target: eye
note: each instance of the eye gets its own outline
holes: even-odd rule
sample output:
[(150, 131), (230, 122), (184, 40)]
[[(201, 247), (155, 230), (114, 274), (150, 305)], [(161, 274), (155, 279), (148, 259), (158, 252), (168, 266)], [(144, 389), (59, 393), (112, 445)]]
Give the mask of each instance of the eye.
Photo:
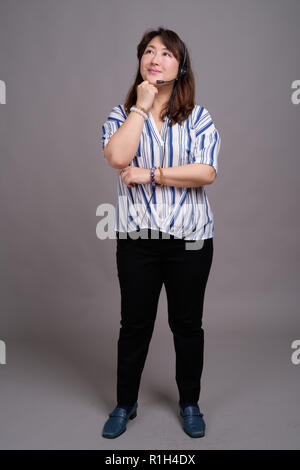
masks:
[[(152, 49), (148, 49), (145, 53), (146, 54), (149, 52), (153, 52)], [(170, 58), (171, 56), (171, 54), (167, 52), (164, 52), (164, 54), (168, 54), (169, 56)]]

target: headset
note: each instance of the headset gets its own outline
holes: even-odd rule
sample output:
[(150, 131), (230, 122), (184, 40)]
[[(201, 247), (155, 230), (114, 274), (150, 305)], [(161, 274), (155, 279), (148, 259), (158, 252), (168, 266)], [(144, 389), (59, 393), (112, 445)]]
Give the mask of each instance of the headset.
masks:
[[(177, 77), (171, 80), (166, 81), (162, 80), (156, 80), (156, 83), (159, 84), (168, 83), (173, 81), (178, 80), (187, 73), (187, 70), (185, 65), (186, 59), (186, 47), (184, 44), (184, 58), (181, 66), (178, 72)], [(173, 90), (174, 92), (174, 89)]]
[[(185, 66), (186, 60), (186, 47), (184, 43), (184, 58), (182, 64), (179, 68), (179, 70), (176, 78), (167, 81), (161, 80), (156, 80), (156, 84), (162, 84), (169, 83), (175, 81), (177, 81), (177, 83), (174, 85), (170, 101), (169, 103), (168, 112), (167, 114), (169, 115), (170, 112), (172, 108), (175, 95), (176, 85), (177, 87), (178, 82), (181, 78), (186, 75), (187, 71), (186, 64)], [(165, 145), (169, 120), (169, 116), (168, 116), (167, 117), (167, 125), (164, 138), (163, 155), (161, 166), (163, 169), (163, 164), (165, 156)], [(147, 204), (146, 210), (142, 218), (140, 225), (142, 225), (142, 222), (149, 207), (149, 205), (153, 196), (155, 191), (155, 186), (154, 188), (151, 197)], [(141, 228), (139, 227), (136, 231), (140, 232)]]

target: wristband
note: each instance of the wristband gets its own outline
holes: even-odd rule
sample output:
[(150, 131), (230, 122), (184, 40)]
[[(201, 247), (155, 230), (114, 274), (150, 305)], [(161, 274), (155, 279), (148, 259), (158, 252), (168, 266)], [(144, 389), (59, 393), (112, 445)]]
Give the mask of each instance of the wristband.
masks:
[(163, 186), (164, 184), (164, 176), (162, 170), (163, 169), (159, 166), (158, 168), (160, 172), (161, 181), (160, 185)]
[(141, 110), (142, 111), (148, 116), (148, 113), (145, 108), (144, 108), (140, 106), (135, 105), (136, 108)]

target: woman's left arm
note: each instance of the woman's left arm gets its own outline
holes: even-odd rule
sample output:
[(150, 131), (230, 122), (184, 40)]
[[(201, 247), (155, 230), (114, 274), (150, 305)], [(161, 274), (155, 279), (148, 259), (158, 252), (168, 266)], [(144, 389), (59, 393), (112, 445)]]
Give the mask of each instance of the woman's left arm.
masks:
[[(192, 163), (179, 166), (172, 167), (162, 168), (163, 178), (164, 185), (178, 187), (197, 187), (212, 184), (214, 180), (216, 175), (215, 170), (213, 166), (206, 164), (196, 163)], [(155, 180), (157, 184), (161, 184), (161, 174), (158, 168), (154, 172)]]
[[(214, 167), (212, 165), (199, 163), (192, 163), (173, 167), (162, 168), (163, 176), (163, 184), (167, 186), (182, 187), (199, 187), (205, 185), (212, 184), (215, 178), (216, 174)], [(137, 184), (151, 184), (151, 176), (150, 169), (141, 168), (133, 166), (128, 166), (123, 169), (119, 169), (118, 173), (125, 184), (130, 187), (134, 187)], [(155, 182), (160, 185), (162, 183), (160, 170), (157, 168), (154, 172)]]

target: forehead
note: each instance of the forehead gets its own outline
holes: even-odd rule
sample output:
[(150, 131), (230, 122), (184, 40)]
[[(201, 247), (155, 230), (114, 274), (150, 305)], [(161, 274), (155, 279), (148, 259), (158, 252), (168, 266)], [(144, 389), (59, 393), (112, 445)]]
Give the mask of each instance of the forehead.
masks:
[(147, 48), (151, 48), (153, 50), (162, 50), (162, 51), (166, 50), (173, 54), (173, 58), (178, 62), (178, 57), (177, 59), (178, 53), (178, 52), (169, 48), (168, 49), (162, 41), (161, 37), (157, 36), (153, 38), (152, 39), (147, 45), (145, 51)]
[(148, 43), (147, 47), (159, 48), (164, 49), (168, 49), (162, 41), (160, 37), (155, 37)]

